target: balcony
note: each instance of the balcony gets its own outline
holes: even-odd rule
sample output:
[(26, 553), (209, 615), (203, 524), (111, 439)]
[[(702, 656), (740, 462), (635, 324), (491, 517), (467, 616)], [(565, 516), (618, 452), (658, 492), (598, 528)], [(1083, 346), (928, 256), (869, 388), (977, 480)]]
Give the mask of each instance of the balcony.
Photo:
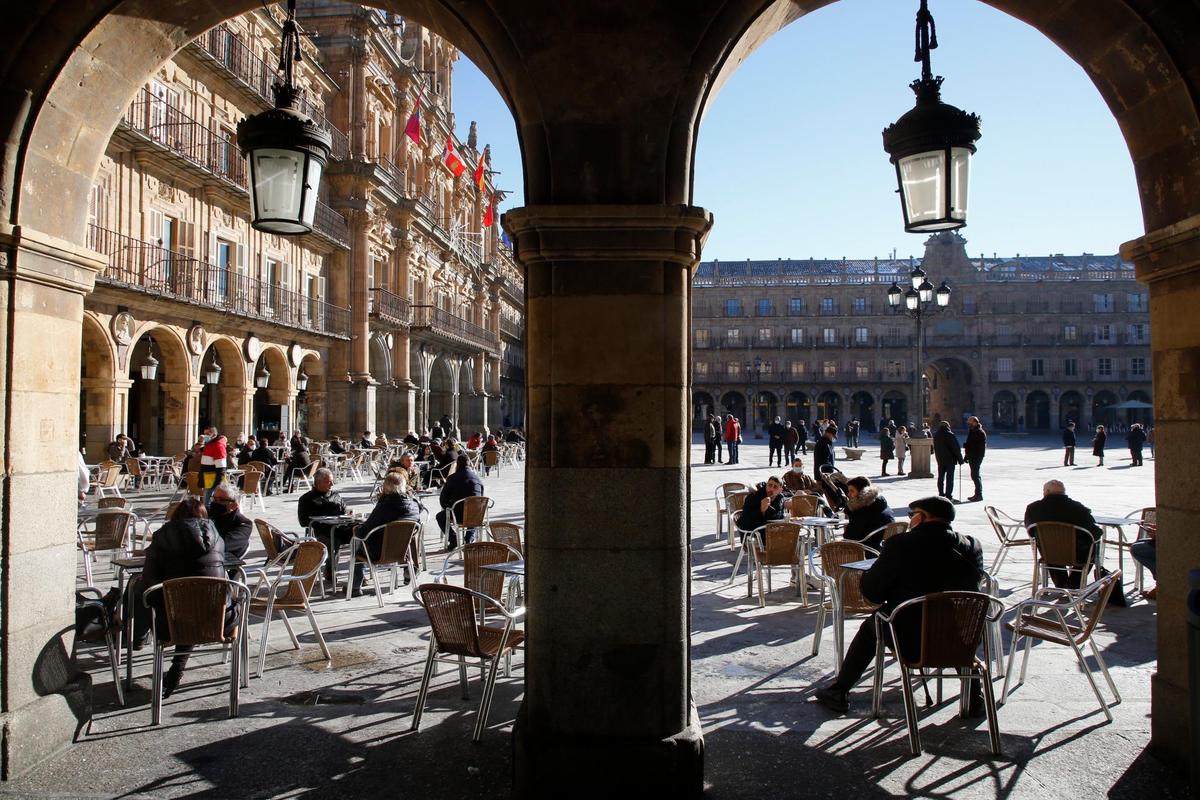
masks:
[(508, 380), (520, 383), (524, 383), (525, 377), (525, 368), (521, 366), (505, 361), (500, 362), (500, 376), (502, 380)]
[(439, 338), (452, 344), (470, 349), (481, 349), (493, 355), (499, 354), (499, 338), (487, 330), (446, 310), (427, 305), (413, 305), (412, 329), (427, 331)]
[(409, 300), (380, 287), (370, 288), (370, 303), (369, 314), (385, 325), (401, 327), (408, 327), (412, 321), (412, 305)]
[(523, 325), (519, 322), (513, 321), (507, 318), (501, 317), (499, 325), (501, 333), (510, 337), (516, 340), (521, 340), (523, 336)]
[(92, 225), (88, 232), (88, 247), (107, 256), (108, 268), (96, 280), (100, 283), (145, 293), (321, 335), (349, 338), (350, 318), (347, 310), (216, 265)]

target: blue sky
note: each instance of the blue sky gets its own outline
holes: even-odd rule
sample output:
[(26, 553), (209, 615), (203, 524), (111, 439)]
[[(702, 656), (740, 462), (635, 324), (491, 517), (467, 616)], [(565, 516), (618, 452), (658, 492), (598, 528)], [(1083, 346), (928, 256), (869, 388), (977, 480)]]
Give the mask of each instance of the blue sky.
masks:
[[(881, 145), (881, 129), (911, 107), (914, 99), (907, 85), (920, 71), (912, 57), (916, 0), (842, 0), (794, 22), (758, 49), (727, 82), (702, 121), (696, 159), (695, 202), (714, 212), (717, 222), (705, 248), (705, 259), (871, 257), (921, 255), (924, 236), (904, 234), (893, 170)], [(931, 0), (940, 46), (933, 53), (933, 72), (945, 76), (943, 99), (982, 116), (982, 137), (972, 165), (969, 223), (962, 231), (970, 254), (1112, 253), (1143, 230), (1131, 160), (1117, 124), (1083, 70), (1038, 31), (975, 0)], [(479, 120), (480, 142), (491, 142), (499, 186), (515, 191), (502, 208), (521, 204), (519, 157), (512, 118), (491, 84), (464, 57), (456, 68), (455, 103), (461, 136), (472, 118)]]

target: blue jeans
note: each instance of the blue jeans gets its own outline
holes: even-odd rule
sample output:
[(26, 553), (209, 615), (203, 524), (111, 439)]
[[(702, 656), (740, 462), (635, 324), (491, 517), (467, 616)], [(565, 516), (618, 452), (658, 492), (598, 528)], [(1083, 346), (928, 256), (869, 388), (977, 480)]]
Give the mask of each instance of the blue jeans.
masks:
[(726, 442), (729, 454), (728, 463), (738, 463), (738, 457), (739, 443), (735, 441)]
[(1144, 539), (1134, 542), (1130, 547), (1130, 552), (1133, 558), (1148, 570), (1156, 580), (1156, 542), (1152, 539)]

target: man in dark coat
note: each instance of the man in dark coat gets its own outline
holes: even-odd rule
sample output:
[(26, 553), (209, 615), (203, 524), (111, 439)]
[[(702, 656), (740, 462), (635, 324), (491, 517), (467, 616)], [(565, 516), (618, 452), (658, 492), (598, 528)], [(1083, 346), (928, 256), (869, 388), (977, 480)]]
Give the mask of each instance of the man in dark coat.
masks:
[[(455, 471), (445, 482), (440, 493), (439, 500), (442, 510), (436, 514), (436, 520), (440, 529), (447, 532), (448, 550), (453, 551), (458, 547), (456, 532), (447, 529), (447, 514), (459, 501), (468, 497), (484, 495), (483, 483), (478, 473), (469, 467), (469, 458), (465, 455), (461, 455), (457, 458)], [(457, 522), (462, 523), (462, 505), (456, 509), (455, 518)], [(474, 541), (474, 531), (470, 530), (466, 534), (466, 544)]]
[(705, 449), (704, 460), (704, 464), (715, 464), (715, 452), (717, 436), (718, 436), (717, 427), (711, 413), (706, 416), (703, 430)]
[[(403, 520), (419, 521), (421, 508), (408, 493), (407, 473), (389, 472), (381, 482), (379, 500), (364, 522), (357, 526), (357, 535), (366, 539), (366, 549), (373, 562), (381, 558), (385, 531), (377, 529), (390, 523)], [(364, 565), (357, 563), (352, 581), (351, 597), (361, 596), (364, 574)], [(417, 544), (415, 536), (408, 547), (415, 564), (418, 557)], [(405, 572), (405, 584), (411, 583), (411, 575), (406, 567)], [(382, 591), (377, 585), (376, 592)]]
[(776, 416), (773, 421), (768, 427), (769, 466), (783, 466), (783, 458), (784, 436), (786, 431), (785, 427), (782, 423), (780, 417)]
[(1143, 466), (1143, 457), (1142, 453), (1143, 447), (1146, 441), (1146, 435), (1140, 424), (1135, 423), (1131, 426), (1127, 436), (1127, 443), (1129, 447), (1131, 455), (1131, 466)]
[(346, 516), (346, 505), (339, 493), (335, 491), (332, 472), (324, 467), (316, 471), (313, 481), (314, 488), (300, 496), (297, 507), (298, 521), (302, 526), (311, 527), (316, 538), (326, 545), (329, 555), (326, 564), (326, 577), (328, 584), (333, 585), (333, 568), (337, 561), (337, 551), (342, 544), (348, 543), (353, 529), (352, 524), (333, 524), (322, 522), (311, 522), (314, 517)]
[(1074, 458), (1076, 445), (1077, 443), (1074, 422), (1069, 422), (1061, 435), (1064, 447), (1064, 459), (1063, 466), (1074, 466), (1075, 462)]
[(837, 429), (835, 425), (829, 425), (814, 446), (814, 476), (820, 477), (821, 467), (827, 465), (832, 468), (835, 463), (835, 451), (834, 444), (837, 434)]
[[(888, 614), (904, 601), (935, 592), (959, 590), (978, 591), (983, 576), (982, 547), (973, 537), (956, 533), (950, 526), (956, 513), (953, 504), (943, 497), (929, 497), (910, 502), (910, 529), (889, 539), (875, 563), (861, 578), (861, 592), (868, 600), (882, 605), (877, 613)], [(850, 644), (837, 679), (815, 693), (817, 700), (830, 709), (844, 714), (849, 709), (848, 694), (874, 660), (876, 648), (875, 621), (874, 616), (865, 620)], [(919, 651), (921, 635), (921, 614), (915, 610), (900, 616), (896, 622), (898, 645), (907, 656), (915, 657)], [(983, 705), (978, 682), (972, 682), (973, 690), (970, 706), (972, 716), (983, 715)]]
[(723, 434), (723, 424), (721, 415), (710, 413), (709, 417), (714, 427), (715, 433), (715, 443), (714, 441), (716, 459), (716, 463), (724, 463)]
[(858, 448), (858, 438), (860, 430), (860, 424), (858, 420), (854, 419), (846, 424), (847, 446), (854, 448)]
[(942, 420), (933, 436), (933, 449), (938, 468), (937, 481), (938, 495), (952, 499), (955, 468), (964, 462), (961, 447), (957, 438), (952, 432), (948, 421)]
[(226, 555), (231, 558), (243, 559), (247, 550), (253, 530), (253, 522), (241, 513), (240, 508), (241, 493), (236, 487), (224, 482), (214, 492), (208, 508), (208, 514), (223, 540)]
[(970, 473), (974, 486), (974, 494), (968, 498), (968, 502), (978, 502), (983, 500), (980, 468), (986, 452), (987, 442), (987, 436), (978, 417), (972, 415), (968, 420), (968, 431), (965, 443), (965, 458), (970, 469)]
[(802, 435), (799, 429), (794, 426), (791, 420), (787, 420), (785, 424), (784, 439), (784, 449), (788, 465), (793, 463), (796, 458), (798, 448), (800, 444)]
[(741, 513), (737, 521), (737, 527), (745, 534), (765, 525), (772, 521), (779, 521), (784, 518), (783, 499), (783, 485), (779, 478), (771, 477), (764, 483), (759, 484), (753, 492), (745, 499)]
[[(1102, 538), (1103, 533), (1088, 507), (1068, 496), (1063, 483), (1057, 480), (1050, 480), (1043, 485), (1043, 498), (1028, 505), (1024, 515), (1024, 522), (1027, 527), (1040, 522), (1057, 522), (1071, 524), (1087, 530), (1091, 535), (1076, 530), (1076, 557), (1079, 562), (1085, 561), (1091, 553), (1094, 559), (1096, 555), (1095, 548)], [(1063, 569), (1049, 569), (1049, 575), (1054, 584), (1061, 588), (1080, 588), (1086, 576), (1080, 574), (1070, 575)], [(1030, 530), (1030, 535), (1036, 539), (1036, 526)], [(1113, 599), (1118, 601), (1114, 591)]]
[(886, 427), (882, 427), (879, 434), (880, 444), (880, 456), (882, 463), (882, 476), (888, 476), (887, 470), (888, 462), (895, 457), (895, 442), (892, 430)]

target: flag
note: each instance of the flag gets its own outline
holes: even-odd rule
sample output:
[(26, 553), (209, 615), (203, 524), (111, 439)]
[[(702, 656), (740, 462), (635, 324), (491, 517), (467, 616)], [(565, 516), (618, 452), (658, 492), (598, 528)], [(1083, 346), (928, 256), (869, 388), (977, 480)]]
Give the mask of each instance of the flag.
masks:
[(485, 190), (485, 162), (487, 150), (485, 146), (485, 151), (480, 155), (478, 163), (473, 175), (474, 181), (481, 193)]
[(446, 166), (451, 170), (455, 177), (461, 176), (465, 172), (466, 167), (459, 156), (456, 148), (453, 142), (453, 134), (449, 134), (447, 139), (443, 155)]
[(490, 227), (494, 221), (494, 210), (495, 200), (493, 196), (490, 200), (484, 215), (483, 222), (483, 227)]
[(414, 143), (420, 144), (420, 108), (423, 95), (423, 86), (415, 103), (414, 109), (406, 124), (404, 132)]
[(507, 231), (503, 231), (501, 235), (501, 243), (507, 248), (511, 249), (513, 245), (513, 242)]

